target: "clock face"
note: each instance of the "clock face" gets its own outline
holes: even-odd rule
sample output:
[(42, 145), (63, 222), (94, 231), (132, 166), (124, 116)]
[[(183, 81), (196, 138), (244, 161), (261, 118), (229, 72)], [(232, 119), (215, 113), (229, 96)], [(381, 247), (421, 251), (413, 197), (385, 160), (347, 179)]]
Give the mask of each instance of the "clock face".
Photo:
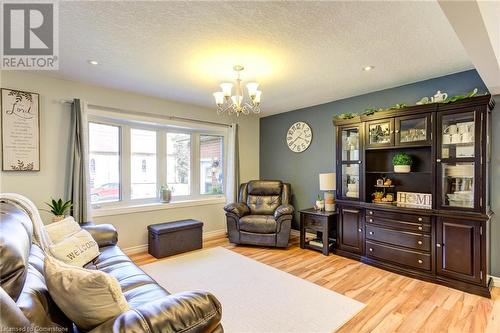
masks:
[(312, 139), (312, 131), (309, 125), (304, 122), (296, 122), (291, 126), (287, 132), (286, 137), (286, 141), (289, 149), (296, 153), (300, 153), (306, 150), (310, 146)]

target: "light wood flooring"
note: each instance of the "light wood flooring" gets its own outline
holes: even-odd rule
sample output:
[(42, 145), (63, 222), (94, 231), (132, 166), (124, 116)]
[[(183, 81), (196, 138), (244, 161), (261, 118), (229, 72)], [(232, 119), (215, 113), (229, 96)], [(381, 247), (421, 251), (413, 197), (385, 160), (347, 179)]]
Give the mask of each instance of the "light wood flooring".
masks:
[[(290, 246), (287, 250), (280, 249), (246, 246), (236, 246), (228, 242), (227, 238), (219, 237), (204, 241), (204, 248), (221, 246), (256, 260), (367, 304), (365, 308), (342, 327), (338, 332), (346, 333), (363, 332), (443, 332), (500, 333), (500, 288), (493, 288), (492, 299), (488, 299), (449, 288), (396, 274), (336, 255), (324, 256), (319, 252), (298, 248), (298, 237), (292, 237)], [(148, 254), (144, 253), (131, 256), (139, 266), (158, 260)], [(300, 309), (288, 309), (298, 315), (300, 315)]]

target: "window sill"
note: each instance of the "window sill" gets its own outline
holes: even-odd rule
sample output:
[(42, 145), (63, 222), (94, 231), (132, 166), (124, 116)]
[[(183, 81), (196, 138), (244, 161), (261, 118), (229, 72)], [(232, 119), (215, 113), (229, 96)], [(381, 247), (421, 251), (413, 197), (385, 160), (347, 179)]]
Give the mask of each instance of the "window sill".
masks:
[(198, 199), (178, 201), (167, 203), (163, 203), (159, 202), (143, 204), (125, 206), (119, 207), (104, 207), (92, 210), (92, 217), (98, 217), (118, 215), (142, 212), (146, 212), (162, 210), (209, 205), (222, 204), (226, 203), (226, 197), (216, 197), (214, 198)]

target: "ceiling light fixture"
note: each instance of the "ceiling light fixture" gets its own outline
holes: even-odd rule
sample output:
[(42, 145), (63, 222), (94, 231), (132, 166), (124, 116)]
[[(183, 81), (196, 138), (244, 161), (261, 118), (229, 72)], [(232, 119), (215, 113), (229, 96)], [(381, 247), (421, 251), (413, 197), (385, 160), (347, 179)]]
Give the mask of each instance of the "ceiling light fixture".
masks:
[(217, 107), (217, 114), (219, 115), (227, 111), (229, 115), (236, 114), (237, 117), (241, 114), (248, 115), (252, 112), (257, 114), (260, 113), (260, 101), (262, 92), (258, 90), (259, 83), (255, 82), (250, 82), (246, 84), (248, 95), (250, 101), (248, 102), (244, 100), (243, 91), (241, 85), (242, 80), (239, 73), (245, 69), (242, 65), (236, 65), (232, 68), (237, 74), (235, 86), (235, 95), (232, 95), (232, 91), (233, 83), (226, 82), (220, 84), (221, 91), (213, 93)]
[(371, 66), (367, 66), (363, 67), (363, 71), (370, 71), (374, 69), (376, 67), (369, 65)]
[(88, 60), (88, 63), (95, 66), (100, 64), (99, 63), (99, 62), (95, 60)]

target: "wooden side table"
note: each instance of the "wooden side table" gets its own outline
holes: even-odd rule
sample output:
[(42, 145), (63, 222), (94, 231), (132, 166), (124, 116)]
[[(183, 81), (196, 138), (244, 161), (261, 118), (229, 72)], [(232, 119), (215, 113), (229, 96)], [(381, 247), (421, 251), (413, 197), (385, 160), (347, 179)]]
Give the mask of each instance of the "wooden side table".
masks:
[[(324, 255), (328, 256), (331, 249), (335, 244), (336, 240), (336, 217), (337, 213), (336, 211), (332, 212), (318, 211), (312, 208), (300, 211), (300, 247), (321, 251)], [(318, 245), (315, 244), (310, 244), (306, 239), (306, 231), (314, 232), (318, 236)], [(319, 237), (320, 233), (322, 237)]]

